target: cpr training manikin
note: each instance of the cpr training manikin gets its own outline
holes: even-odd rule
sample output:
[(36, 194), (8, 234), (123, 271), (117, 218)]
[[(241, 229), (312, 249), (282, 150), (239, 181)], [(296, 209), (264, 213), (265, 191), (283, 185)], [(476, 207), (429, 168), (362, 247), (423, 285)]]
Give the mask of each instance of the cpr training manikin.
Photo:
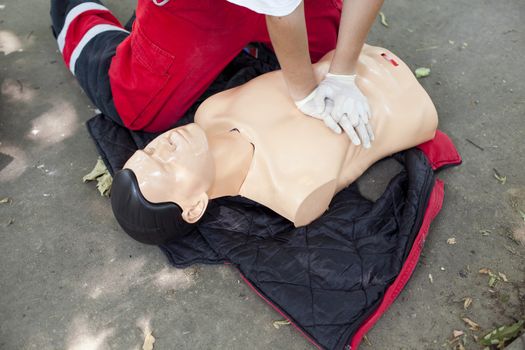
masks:
[[(323, 121), (306, 116), (299, 111), (290, 98), (281, 71), (276, 71), (262, 75), (241, 86), (217, 94), (207, 99), (198, 109), (193, 123), (170, 130), (157, 137), (142, 150), (137, 151), (127, 162), (124, 168), (132, 171), (136, 177), (141, 194), (151, 203), (175, 203), (180, 207), (182, 219), (188, 223), (196, 223), (205, 212), (209, 200), (224, 196), (243, 196), (264, 205), (299, 226), (308, 224), (324, 213), (335, 194), (353, 182), (375, 162), (394, 153), (420, 144), (433, 138), (437, 127), (437, 113), (430, 98), (409, 69), (399, 58), (386, 49), (365, 45), (360, 56), (357, 69), (357, 84), (367, 97), (372, 113), (370, 122), (375, 136), (370, 148), (353, 145), (346, 134), (336, 134), (325, 126)], [(321, 80), (328, 70), (333, 52), (314, 65), (317, 81)]]

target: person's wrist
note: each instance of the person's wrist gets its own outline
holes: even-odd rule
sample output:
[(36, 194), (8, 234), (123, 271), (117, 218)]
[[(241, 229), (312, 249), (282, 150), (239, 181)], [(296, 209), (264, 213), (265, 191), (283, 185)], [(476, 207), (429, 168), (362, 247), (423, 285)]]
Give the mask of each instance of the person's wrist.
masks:
[(289, 87), (289, 91), (290, 95), (294, 101), (301, 101), (303, 100), (311, 94), (312, 94), (316, 87), (316, 82), (312, 82), (307, 84), (302, 85), (292, 86)]
[(350, 75), (344, 74), (338, 74), (330, 73), (330, 72), (326, 74), (325, 79), (330, 80), (341, 82), (345, 84), (355, 84), (356, 76), (355, 74), (348, 74)]
[(351, 51), (345, 52), (338, 47), (336, 51), (332, 61), (330, 65), (329, 72), (334, 74), (343, 75), (355, 75), (356, 73), (357, 61), (359, 53)]
[(330, 67), (329, 71), (328, 72), (332, 74), (339, 75), (354, 75), (356, 74), (356, 70), (354, 69), (338, 69)]
[(341, 78), (343, 78), (355, 80), (356, 76), (356, 74), (341, 74), (328, 72), (326, 75), (326, 77)]
[(294, 102), (297, 108), (298, 108), (301, 110), (308, 102), (314, 98), (315, 92), (315, 88), (312, 92), (303, 98), (299, 100), (295, 100), (294, 98)]

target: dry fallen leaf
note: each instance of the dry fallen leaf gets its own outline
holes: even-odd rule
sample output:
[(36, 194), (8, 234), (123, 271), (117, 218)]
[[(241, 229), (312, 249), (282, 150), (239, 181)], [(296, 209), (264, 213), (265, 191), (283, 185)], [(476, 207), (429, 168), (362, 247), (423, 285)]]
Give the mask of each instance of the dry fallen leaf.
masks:
[(466, 297), (464, 300), (464, 305), (463, 305), (465, 310), (467, 310), (472, 303), (473, 299), (470, 297)]
[(149, 333), (145, 334), (144, 344), (143, 345), (142, 349), (145, 350), (153, 350), (155, 339), (150, 331)]
[(368, 338), (366, 334), (363, 338), (364, 341), (368, 346), (372, 346), (372, 344)]
[(82, 178), (83, 182), (86, 182), (95, 180), (99, 177), (103, 175), (107, 172), (107, 169), (102, 159), (99, 157), (95, 166), (91, 171), (91, 172), (87, 174)]
[(93, 181), (96, 180), (97, 182), (97, 188), (102, 196), (109, 196), (111, 188), (112, 182), (112, 177), (106, 167), (102, 159), (99, 157), (95, 166), (91, 172), (83, 177), (83, 182)]
[(453, 330), (453, 337), (456, 338), (461, 336), (465, 333), (463, 331), (459, 330)]
[(470, 330), (476, 331), (480, 329), (480, 325), (466, 317), (461, 319), (468, 325)]
[(495, 286), (496, 282), (498, 281), (498, 277), (494, 275), (491, 275), (489, 279), (489, 280), (488, 284), (491, 288)]
[(422, 67), (420, 67), (415, 70), (415, 74), (416, 78), (421, 78), (426, 77), (430, 75), (430, 68)]
[(11, 201), (12, 200), (8, 197), (6, 197), (1, 199), (0, 200), (0, 204), (9, 204)]
[(493, 169), (494, 173), (494, 177), (499, 181), (501, 185), (505, 185), (507, 179), (506, 176), (502, 176), (495, 168)]
[(452, 245), (456, 244), (457, 242), (456, 243), (456, 238), (452, 237), (447, 239), (447, 244)]
[(112, 184), (112, 177), (108, 172), (97, 178), (97, 188), (102, 196), (109, 196)]
[(479, 270), (480, 275), (481, 274), (485, 274), (489, 275), (489, 279), (488, 284), (491, 288), (495, 286), (496, 282), (500, 281), (501, 280), (505, 281), (507, 279), (505, 275), (501, 273), (497, 273), (499, 274), (499, 276), (494, 273), (494, 272), (487, 268), (483, 268)]
[(505, 274), (504, 274), (500, 272), (498, 272), (499, 277), (505, 282), (508, 282), (508, 280)]
[(279, 329), (281, 326), (290, 325), (290, 321), (286, 320), (275, 320), (277, 321), (273, 321), (272, 323), (274, 327), (274, 328)]
[(380, 20), (382, 25), (386, 27), (389, 27), (388, 23), (387, 23), (385, 14), (383, 12), (379, 12)]

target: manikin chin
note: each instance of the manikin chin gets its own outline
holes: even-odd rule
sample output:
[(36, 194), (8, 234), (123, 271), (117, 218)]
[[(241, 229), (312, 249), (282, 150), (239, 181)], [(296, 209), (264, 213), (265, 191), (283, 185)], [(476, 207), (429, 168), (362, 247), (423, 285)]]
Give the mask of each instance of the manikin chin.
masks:
[[(432, 101), (405, 64), (395, 55), (384, 49), (365, 45), (359, 59), (357, 84), (367, 97), (372, 113), (371, 124), (376, 138), (369, 149), (353, 145), (345, 134), (336, 134), (327, 128), (322, 121), (303, 115), (295, 106), (288, 94), (281, 71), (276, 71), (262, 75), (239, 87), (219, 93), (207, 99), (197, 111), (194, 123), (170, 130), (157, 137), (143, 150), (137, 151), (124, 166), (134, 172), (143, 196), (152, 203), (173, 202), (181, 207), (183, 220), (189, 223), (196, 223), (205, 212), (209, 200), (223, 196), (241, 195), (266, 206), (299, 226), (312, 222), (326, 210), (334, 195), (354, 181), (376, 161), (394, 153), (417, 145), (433, 138), (437, 127), (437, 114)], [(317, 79), (321, 80), (328, 70), (333, 53), (328, 53), (315, 67)]]

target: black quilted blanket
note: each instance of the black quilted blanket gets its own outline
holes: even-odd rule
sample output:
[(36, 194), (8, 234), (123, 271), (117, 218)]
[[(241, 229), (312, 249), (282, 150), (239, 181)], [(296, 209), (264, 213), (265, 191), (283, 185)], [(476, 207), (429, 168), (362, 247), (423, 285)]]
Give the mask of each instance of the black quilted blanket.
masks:
[[(349, 349), (358, 345), (361, 337), (353, 337), (373, 315), (385, 311), (380, 306), (404, 267), (415, 240), (421, 233), (423, 219), (428, 207), (428, 202), (436, 182), (433, 168), (449, 164), (459, 164), (460, 159), (450, 141), (444, 136), (448, 142), (432, 144), (426, 147), (410, 149), (394, 156), (403, 166), (403, 170), (393, 178), (380, 198), (373, 202), (362, 196), (356, 185), (351, 185), (336, 196), (325, 214), (308, 226), (296, 228), (288, 221), (261, 205), (240, 197), (221, 198), (211, 202), (205, 215), (192, 233), (161, 248), (174, 266), (182, 267), (197, 263), (214, 264), (228, 262), (234, 264), (257, 293), (274, 306), (298, 328), (313, 344), (326, 349)], [(143, 148), (155, 135), (127, 131), (99, 114), (88, 122), (88, 128), (99, 151), (111, 172), (119, 170), (127, 159), (137, 148)], [(259, 74), (276, 68), (275, 61), (271, 56), (255, 59), (246, 54), (241, 54), (216, 81), (207, 94), (237, 85)], [(191, 122), (196, 105), (180, 123)], [(444, 147), (449, 154), (444, 155), (440, 147)], [(399, 285), (402, 289), (408, 277)]]

